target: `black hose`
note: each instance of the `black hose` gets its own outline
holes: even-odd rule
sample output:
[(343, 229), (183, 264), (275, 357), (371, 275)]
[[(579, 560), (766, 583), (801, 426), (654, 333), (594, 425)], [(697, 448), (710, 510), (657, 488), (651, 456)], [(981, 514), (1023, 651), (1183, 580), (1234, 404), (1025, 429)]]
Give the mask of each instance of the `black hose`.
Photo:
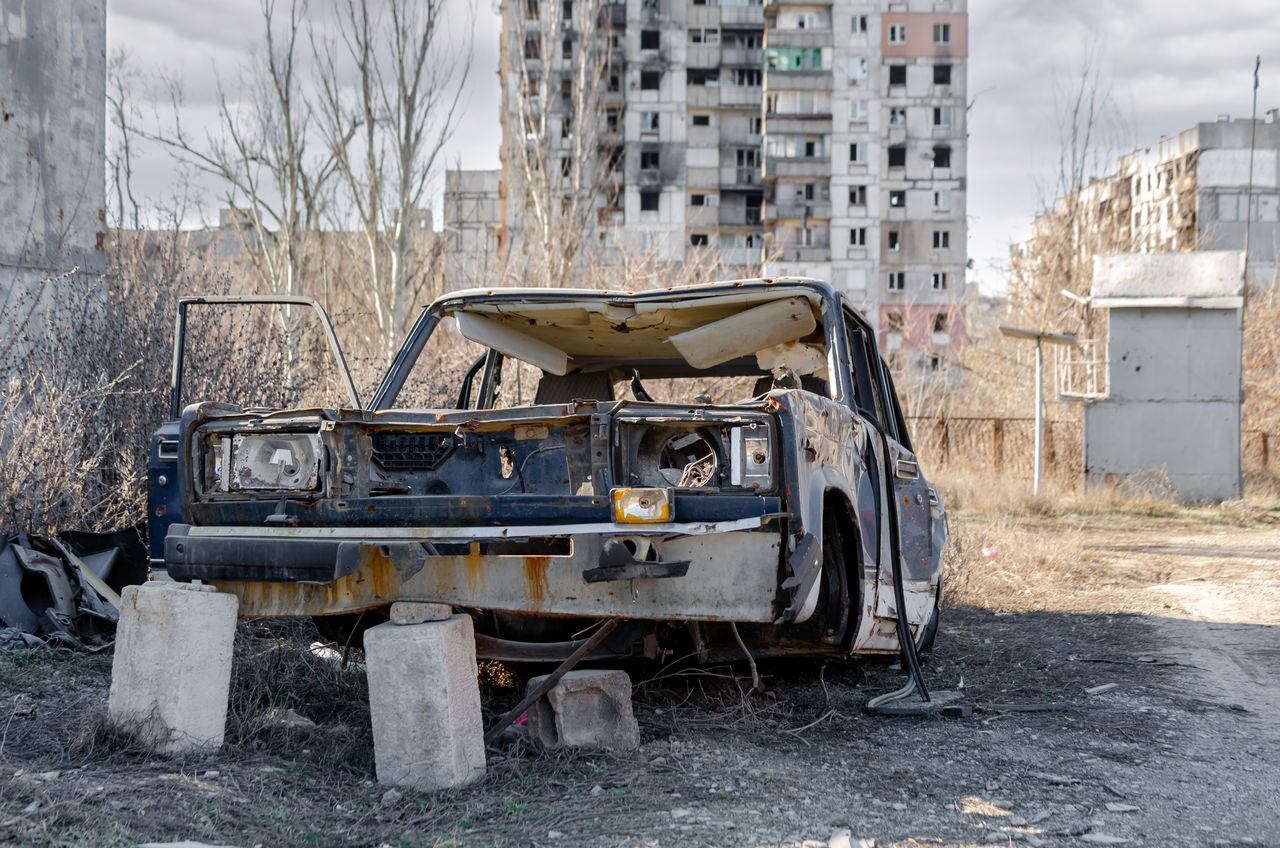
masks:
[(893, 475), (890, 455), (891, 451), (888, 439), (885, 433), (877, 428), (884, 448), (883, 475), (883, 484), (887, 496), (889, 533), (893, 572), (893, 585), (897, 617), (897, 631), (903, 664), (913, 681), (922, 701), (929, 702), (930, 698), (923, 679), (916, 647), (907, 618), (903, 577), (903, 567), (896, 492), (892, 490)]

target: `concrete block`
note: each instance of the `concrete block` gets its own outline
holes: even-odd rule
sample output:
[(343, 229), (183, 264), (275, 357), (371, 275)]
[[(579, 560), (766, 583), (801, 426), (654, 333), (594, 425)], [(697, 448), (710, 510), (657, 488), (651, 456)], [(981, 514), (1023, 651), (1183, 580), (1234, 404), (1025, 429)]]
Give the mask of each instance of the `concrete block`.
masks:
[(386, 623), (370, 629), (364, 634), (377, 781), (427, 791), (459, 787), (481, 778), (485, 772), (485, 756), (473, 626), (469, 616), (458, 614), (446, 620), (409, 625)]
[(400, 625), (414, 625), (428, 622), (448, 620), (453, 614), (451, 605), (445, 604), (418, 602), (395, 602), (391, 605), (390, 614), (390, 620), (394, 623)]
[(224, 737), (238, 601), (234, 595), (217, 592), (213, 586), (168, 582), (124, 587), (117, 634), (109, 699), (109, 717), (115, 725), (137, 732), (142, 740), (163, 754), (220, 747)]
[[(625, 750), (636, 749), (639, 744), (638, 726), (632, 710), (632, 686), (627, 672), (617, 670), (577, 670), (569, 672), (544, 696), (538, 700), (527, 716), (530, 736), (549, 748), (572, 747)], [(531, 691), (543, 682), (545, 676), (529, 680), (527, 691)]]

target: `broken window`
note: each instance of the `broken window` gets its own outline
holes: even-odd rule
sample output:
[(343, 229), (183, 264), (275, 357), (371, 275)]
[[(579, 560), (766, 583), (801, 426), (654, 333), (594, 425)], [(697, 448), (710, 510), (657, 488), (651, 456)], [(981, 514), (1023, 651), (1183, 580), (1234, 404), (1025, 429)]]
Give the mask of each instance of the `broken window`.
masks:
[(568, 157), (560, 157), (561, 173), (562, 176), (567, 177), (571, 175), (571, 159)]
[(890, 271), (887, 276), (887, 289), (890, 291), (903, 291), (905, 288), (905, 271)]
[(718, 85), (719, 73), (718, 69), (686, 69), (686, 80), (688, 85), (696, 85), (700, 86), (713, 85)]
[(656, 70), (642, 70), (640, 76), (640, 86), (641, 90), (658, 90), (660, 86), (661, 72)]
[(946, 127), (951, 125), (951, 107), (945, 106), (933, 107), (933, 126), (938, 127)]
[(849, 72), (849, 78), (850, 84), (856, 84), (867, 77), (869, 73), (869, 60), (865, 57), (855, 57), (850, 59)]
[(951, 72), (952, 66), (949, 64), (935, 64), (933, 67), (933, 83), (936, 85), (951, 85)]
[(659, 113), (655, 112), (642, 112), (640, 116), (641, 120), (640, 127), (642, 133), (656, 133), (659, 129)]
[(572, 59), (573, 51), (572, 39), (569, 37), (565, 37), (562, 42), (562, 59)]
[(640, 199), (640, 207), (641, 211), (658, 211), (660, 192), (656, 191), (642, 191), (639, 193)]
[(711, 123), (709, 114), (694, 114), (692, 117), (692, 126), (700, 126), (709, 127)]
[(640, 156), (640, 170), (658, 170), (660, 166), (660, 160), (659, 151), (655, 150), (642, 150)]
[(703, 194), (691, 194), (689, 200), (689, 206), (701, 207), (706, 205), (706, 196)]
[(887, 249), (891, 252), (896, 252), (900, 250), (901, 246), (901, 241), (900, 232), (897, 230), (887, 230)]
[(611, 108), (606, 110), (606, 129), (608, 133), (617, 133), (619, 130), (619, 118), (620, 120), (619, 110)]
[(865, 206), (866, 200), (866, 186), (862, 185), (855, 185), (849, 187), (849, 206)]
[(934, 314), (932, 321), (932, 333), (947, 333), (949, 324), (948, 317), (946, 313), (939, 312)]
[(932, 168), (949, 168), (951, 165), (951, 148), (948, 146), (941, 145), (933, 147)]
[(905, 167), (906, 157), (906, 145), (898, 144), (900, 145), (891, 145), (888, 149), (888, 168), (901, 168)]
[(905, 208), (906, 204), (906, 190), (895, 189), (889, 191), (889, 206), (892, 208)]
[(933, 192), (933, 209), (937, 211), (949, 211), (951, 207), (951, 193), (947, 190), (937, 190)]
[(906, 107), (895, 106), (889, 108), (889, 122), (890, 126), (906, 126)]
[(899, 312), (890, 312), (886, 314), (886, 328), (887, 332), (892, 333), (903, 334), (905, 330), (905, 319), (903, 313)]
[(571, 21), (573, 18), (573, 4), (572, 0), (562, 0), (562, 19), (565, 21)]
[(851, 164), (865, 164), (866, 160), (866, 145), (863, 143), (851, 143), (849, 146), (849, 160)]
[(531, 35), (526, 37), (524, 45), (524, 58), (528, 60), (538, 60), (540, 57), (540, 44), (539, 39), (535, 36)]
[(690, 235), (690, 245), (696, 247), (709, 245), (709, 238), (707, 234), (701, 233), (695, 233)]
[(889, 85), (892, 86), (906, 85), (906, 65), (895, 64), (889, 66)]
[(539, 0), (526, 0), (525, 5), (525, 18), (528, 19), (533, 20), (538, 18), (540, 13), (539, 6)]
[(642, 30), (640, 34), (640, 50), (658, 50), (660, 42), (660, 34), (658, 30)]
[(608, 92), (619, 92), (621, 87), (620, 82), (620, 76), (616, 73), (611, 73), (609, 77), (607, 88)]
[(851, 21), (851, 32), (855, 34), (865, 34), (868, 29), (868, 15), (853, 15)]
[(572, 84), (571, 80), (566, 78), (561, 81), (561, 95), (562, 99), (569, 100), (572, 98)]
[(730, 85), (742, 87), (759, 87), (762, 83), (762, 71), (757, 68), (735, 68), (727, 71), (727, 80)]

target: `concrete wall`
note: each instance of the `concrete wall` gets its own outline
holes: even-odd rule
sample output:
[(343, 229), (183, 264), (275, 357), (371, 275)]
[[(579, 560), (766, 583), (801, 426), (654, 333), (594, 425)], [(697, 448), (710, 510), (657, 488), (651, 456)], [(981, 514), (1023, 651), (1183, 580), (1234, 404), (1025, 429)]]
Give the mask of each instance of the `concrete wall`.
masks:
[(1164, 474), (1180, 496), (1193, 501), (1226, 499), (1240, 494), (1240, 312), (1235, 309), (1160, 308), (1126, 308), (1109, 310), (1110, 398), (1085, 406), (1084, 425), (1086, 484), (1105, 485), (1135, 474)]
[[(0, 0), (0, 235), (0, 339), (11, 338), (17, 326), (30, 324), (29, 317), (44, 306), (79, 303), (105, 269), (104, 147), (105, 143), (105, 0)], [(54, 285), (41, 285), (47, 278), (58, 278)]]

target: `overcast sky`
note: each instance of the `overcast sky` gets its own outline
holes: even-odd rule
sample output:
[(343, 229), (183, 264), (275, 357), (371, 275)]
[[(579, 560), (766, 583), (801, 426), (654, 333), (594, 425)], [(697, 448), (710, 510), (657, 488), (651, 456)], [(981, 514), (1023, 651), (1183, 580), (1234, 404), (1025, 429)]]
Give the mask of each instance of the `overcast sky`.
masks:
[[(1086, 55), (1092, 54), (1107, 99), (1096, 139), (1100, 150), (1122, 154), (1223, 114), (1248, 118), (1254, 55), (1262, 56), (1258, 113), (1280, 106), (1280, 43), (1275, 36), (1280, 10), (1274, 0), (974, 0), (970, 4), (968, 197), (969, 253), (976, 265), (969, 277), (986, 291), (1001, 291), (1008, 244), (1025, 236), (1036, 210), (1053, 196), (1061, 142), (1060, 117), (1077, 87)], [(148, 80), (163, 74), (180, 76), (186, 90), (184, 121), (191, 128), (211, 121), (218, 76), (231, 90), (261, 39), (256, 0), (108, 0), (108, 52), (127, 51), (134, 69)], [(476, 8), (474, 61), (465, 97), (466, 108), (447, 152), (450, 167), (491, 168), (498, 167), (498, 19), (494, 0), (480, 0)], [(146, 197), (161, 201), (174, 195), (180, 171), (166, 156), (150, 153), (138, 163), (137, 189)], [(216, 190), (205, 187), (203, 215), (212, 221), (217, 204)], [(324, 16), (330, 0), (311, 0), (312, 15)], [(452, 0), (458, 21), (465, 20), (467, 6), (460, 0)]]

